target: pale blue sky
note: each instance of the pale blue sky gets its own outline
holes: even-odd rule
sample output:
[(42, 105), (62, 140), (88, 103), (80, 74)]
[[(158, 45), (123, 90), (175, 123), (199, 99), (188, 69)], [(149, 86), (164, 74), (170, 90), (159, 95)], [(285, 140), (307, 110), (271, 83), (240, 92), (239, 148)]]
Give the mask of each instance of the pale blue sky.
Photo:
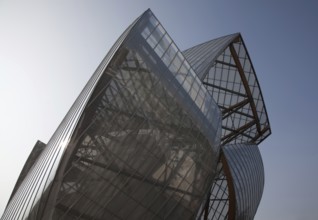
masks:
[(0, 216), (3, 211), (13, 187), (27, 157), (38, 139), (46, 143), (49, 139), (81, 90), (111, 46), (128, 25), (146, 9), (151, 8), (178, 46), (182, 50), (207, 40), (236, 32), (241, 32), (256, 70), (266, 104), (273, 134), (260, 145), (265, 167), (265, 190), (255, 220), (280, 219), (296, 220), (301, 219), (318, 219), (316, 208), (318, 197), (318, 179), (317, 175), (318, 161), (318, 150), (316, 141), (318, 121), (317, 111), (318, 79), (317, 67), (318, 3), (313, 0), (296, 1), (286, 0), (238, 0), (226, 1), (214, 0), (187, 1), (183, 0), (167, 1), (144, 0), (128, 1), (119, 0), (109, 1), (90, 1), (86, 0), (54, 1), (47, 3), (43, 1), (24, 1), (0, 0), (0, 153)]

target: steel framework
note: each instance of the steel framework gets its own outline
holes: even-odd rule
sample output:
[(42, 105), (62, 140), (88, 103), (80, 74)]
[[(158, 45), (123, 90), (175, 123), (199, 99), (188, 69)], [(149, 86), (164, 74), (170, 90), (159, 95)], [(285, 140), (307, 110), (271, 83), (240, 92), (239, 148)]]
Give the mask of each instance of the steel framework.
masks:
[(128, 27), (111, 49), (93, 75), (48, 143), (37, 143), (22, 171), (3, 215), (1, 219), (71, 219), (245, 219), (253, 219), (262, 195), (264, 182), (263, 165), (258, 146), (271, 132), (264, 102), (257, 77), (241, 35), (233, 34), (203, 43), (181, 52), (158, 20), (148, 9)]

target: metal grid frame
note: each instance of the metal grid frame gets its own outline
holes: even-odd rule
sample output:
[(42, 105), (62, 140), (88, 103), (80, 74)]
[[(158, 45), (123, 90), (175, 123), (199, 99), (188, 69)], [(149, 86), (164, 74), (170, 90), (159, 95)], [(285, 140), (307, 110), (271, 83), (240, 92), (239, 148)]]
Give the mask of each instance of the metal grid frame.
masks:
[[(259, 84), (247, 50), (240, 34), (229, 35), (191, 48), (182, 53), (150, 10), (148, 10), (131, 25), (118, 40), (101, 64), (63, 121), (34, 166), (26, 177), (19, 175), (24, 179), (19, 190), (12, 193), (13, 198), (3, 217), (7, 219), (13, 218), (22, 219), (106, 219), (173, 219), (177, 218), (218, 219), (234, 219), (241, 214), (240, 210), (250, 203), (257, 209), (260, 198), (259, 194), (254, 198), (249, 194), (239, 194), (237, 184), (247, 184), (236, 179), (238, 175), (243, 175), (246, 181), (252, 179), (257, 186), (255, 179), (251, 178), (251, 168), (245, 167), (262, 162), (255, 152), (249, 154), (256, 156), (250, 160), (241, 155), (245, 148), (241, 143), (251, 143), (258, 144), (271, 134), (268, 118)], [(227, 146), (242, 148), (242, 152), (232, 153), (227, 152)], [(120, 201), (127, 201), (125, 212), (120, 211)], [(256, 174), (262, 180), (262, 165)], [(251, 217), (255, 210), (251, 210), (243, 219)], [(240, 174), (235, 166), (240, 166), (242, 170)], [(233, 166), (233, 158), (239, 163)], [(223, 149), (219, 157), (220, 145)], [(196, 213), (201, 204), (201, 212)]]
[[(221, 110), (222, 114), (222, 126), (221, 145), (224, 147), (229, 144), (251, 143), (256, 144), (255, 148), (266, 138), (271, 134), (270, 126), (263, 98), (253, 65), (251, 61), (243, 40), (240, 34), (233, 34), (204, 43), (184, 51), (187, 58), (201, 77), (202, 82), (213, 97)], [(234, 190), (235, 182), (232, 181), (232, 175), (222, 154), (220, 157), (219, 165), (221, 169), (220, 173), (225, 174), (226, 179), (231, 181), (224, 181), (225, 188), (232, 192), (225, 196), (216, 195), (210, 194), (201, 213), (196, 217), (199, 219), (236, 219), (239, 212), (235, 207), (247, 201), (235, 201), (238, 193)], [(220, 179), (216, 178), (212, 186), (211, 190), (218, 191), (222, 190), (223, 186), (219, 185)], [(218, 216), (219, 211), (214, 207), (225, 207), (225, 204), (231, 206), (227, 209), (222, 209), (222, 213)], [(250, 205), (257, 208), (259, 201), (249, 199)], [(261, 173), (254, 173), (261, 179), (263, 174)]]

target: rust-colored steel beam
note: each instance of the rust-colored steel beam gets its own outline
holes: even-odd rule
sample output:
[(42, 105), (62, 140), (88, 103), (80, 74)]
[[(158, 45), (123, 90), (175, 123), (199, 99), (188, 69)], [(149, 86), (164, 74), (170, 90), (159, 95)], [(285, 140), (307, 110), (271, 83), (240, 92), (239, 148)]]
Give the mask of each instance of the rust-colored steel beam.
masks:
[[(231, 132), (236, 134), (237, 132), (237, 130), (233, 129), (223, 126), (222, 125), (222, 129), (226, 130), (231, 131)], [(244, 133), (239, 133), (242, 135), (252, 140), (254, 137)]]
[(253, 138), (252, 141), (254, 142), (264, 134), (265, 134), (266, 131), (270, 130), (270, 126), (268, 125), (262, 129), (261, 133), (260, 133)]
[(248, 102), (249, 104), (249, 99), (244, 99), (244, 100), (233, 105), (223, 110), (222, 111), (223, 119), (227, 117), (227, 116), (224, 115), (229, 112), (230, 112), (230, 114), (234, 111), (235, 111), (240, 108), (241, 108), (247, 104)]
[[(244, 113), (240, 111), (238, 110), (240, 109), (236, 109), (236, 110), (231, 112), (229, 115), (233, 115), (234, 113), (237, 114), (244, 116), (248, 118), (250, 118), (254, 120), (254, 119), (253, 115), (251, 115)], [(223, 110), (228, 109), (224, 107), (219, 105), (218, 107)], [(224, 119), (229, 116), (223, 116), (222, 119)]]
[(252, 121), (246, 124), (235, 130), (235, 132), (233, 132), (225, 136), (221, 139), (222, 143), (222, 145), (226, 145), (225, 144), (230, 142), (231, 141), (239, 135), (243, 133), (246, 130), (252, 126), (255, 125), (255, 120)]
[(228, 190), (229, 192), (229, 198), (228, 196), (229, 201), (228, 216), (228, 220), (234, 220), (235, 218), (236, 213), (235, 212), (236, 208), (235, 210), (236, 203), (234, 186), (233, 181), (233, 180), (229, 167), (229, 166), (222, 152), (221, 157), (221, 161), (223, 165), (223, 170), (225, 175), (227, 179)]
[(202, 82), (203, 84), (209, 86), (213, 88), (219, 89), (230, 93), (244, 97), (248, 97), (246, 96), (248, 95), (234, 91), (220, 86), (217, 86), (213, 84), (206, 82)]
[(225, 65), (228, 66), (235, 68), (236, 68), (236, 65), (222, 61), (218, 60), (214, 61), (219, 64)]
[(261, 133), (261, 129), (259, 120), (256, 108), (251, 91), (246, 77), (244, 73), (244, 70), (242, 66), (237, 53), (232, 43), (229, 46), (230, 51), (236, 65), (245, 89), (245, 90), (250, 101), (250, 103), (252, 110), (256, 123), (257, 130), (260, 134)]

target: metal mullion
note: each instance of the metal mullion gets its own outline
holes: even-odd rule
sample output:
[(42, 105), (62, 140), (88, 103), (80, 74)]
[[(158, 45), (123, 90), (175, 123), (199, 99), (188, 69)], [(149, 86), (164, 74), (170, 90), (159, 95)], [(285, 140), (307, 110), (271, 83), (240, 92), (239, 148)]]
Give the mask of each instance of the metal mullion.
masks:
[[(141, 122), (138, 126), (141, 126), (139, 125), (144, 123), (144, 122), (145, 121)], [(126, 135), (128, 139), (130, 137), (128, 135), (130, 134)], [(135, 132), (135, 130), (131, 132), (131, 133)], [(138, 135), (137, 133), (136, 135)], [(122, 151), (122, 153), (123, 153), (123, 152)], [(126, 163), (125, 162), (125, 164), (126, 164)]]
[[(179, 201), (177, 201), (175, 205), (173, 206), (175, 207), (172, 207), (166, 216), (168, 217), (176, 208), (183, 199), (185, 195), (186, 194), (183, 194)], [(185, 180), (185, 178), (190, 171), (194, 166), (195, 163), (194, 162), (190, 168), (189, 168), (187, 172), (183, 178), (183, 180)], [(159, 210), (158, 208), (158, 213), (162, 207), (163, 208), (165, 204), (167, 204), (170, 199), (172, 198), (172, 195), (176, 192), (173, 192), (169, 197), (169, 198), (163, 206), (162, 204), (162, 206)], [(187, 189), (188, 191), (192, 186), (193, 188), (193, 184), (191, 183), (189, 183), (189, 185)], [(179, 186), (178, 184), (178, 188), (180, 185), (183, 181), (180, 181)]]
[[(178, 172), (179, 169), (178, 166), (174, 169), (173, 173), (179, 174), (179, 175), (182, 179), (179, 183), (177, 187), (177, 190), (184, 181), (186, 181), (188, 183), (188, 187), (187, 190), (193, 185), (184, 179), (192, 169), (194, 167), (195, 163), (193, 163), (190, 168), (189, 168), (184, 176), (181, 176)], [(175, 191), (166, 199), (166, 200), (162, 205), (157, 211), (156, 215), (158, 214), (161, 209), (165, 206), (172, 197), (174, 195)], [(178, 202), (177, 201), (174, 207), (173, 207), (167, 215), (168, 216), (175, 208), (178, 204)], [(182, 165), (185, 159), (185, 157), (182, 162), (182, 163), (178, 162), (179, 167), (180, 166)], [(183, 194), (179, 201), (181, 201), (183, 198), (185, 194)], [(185, 156), (189, 156), (186, 154), (182, 155)], [(172, 179), (172, 174), (170, 176)], [(168, 186), (166, 185), (164, 188), (165, 188)]]
[[(108, 88), (108, 90), (110, 94), (111, 98), (112, 96), (114, 101), (111, 104), (109, 101), (109, 105), (113, 105), (116, 106), (117, 109), (119, 109), (119, 105), (116, 100), (116, 97), (120, 96), (120, 97), (122, 96), (119, 91), (115, 84), (115, 82), (116, 81), (112, 80)], [(115, 94), (114, 92), (115, 92), (117, 93)], [(114, 91), (112, 90), (116, 90)], [(112, 104), (113, 103), (115, 104)]]
[[(67, 169), (69, 170), (65, 172), (63, 176), (67, 175), (67, 173), (71, 171), (71, 167), (70, 169)], [(88, 129), (85, 129), (82, 134), (81, 134), (79, 138), (83, 136), (83, 135), (87, 133), (83, 133)], [(83, 178), (78, 180), (78, 182), (83, 180), (84, 178), (83, 176)], [(113, 117), (113, 119), (114, 121), (116, 117)], [(91, 125), (88, 126), (88, 127), (89, 128)], [(107, 128), (106, 127), (106, 129), (107, 129)], [(97, 142), (97, 144), (98, 144), (98, 143)]]
[[(167, 166), (171, 167), (168, 165), (174, 162), (174, 158), (178, 157), (176, 156), (178, 155), (174, 156), (175, 157), (171, 158), (169, 163), (165, 165)], [(157, 183), (160, 178), (164, 173), (163, 173), (156, 179), (156, 183), (154, 184), (158, 184)], [(150, 206), (149, 207), (155, 202), (159, 195), (157, 195), (155, 199), (154, 198)], [(166, 185), (162, 188), (165, 189), (167, 185), (167, 184), (166, 182)], [(172, 171), (170, 175), (171, 177), (172, 175)], [(162, 189), (161, 192), (163, 191)], [(148, 210), (150, 210), (149, 208)]]
[[(189, 184), (189, 189), (192, 185), (194, 191), (195, 189), (195, 188), (192, 181), (192, 183), (190, 183), (186, 180), (185, 179), (185, 178), (193, 167), (195, 167), (193, 166), (198, 164), (196, 162), (195, 164), (195, 160), (191, 167), (188, 169), (186, 174), (184, 175), (182, 180), (184, 180), (182, 181), (180, 181), (179, 185), (180, 187), (180, 184), (184, 181), (185, 181)], [(174, 209), (176, 206), (169, 212), (171, 213)], [(169, 198), (173, 197), (172, 196), (171, 194)], [(183, 195), (181, 199), (185, 196)], [(196, 138), (197, 140), (197, 137)]]
[[(225, 191), (222, 187), (223, 180), (221, 184), (221, 185), (216, 184), (216, 185), (218, 188), (216, 195), (217, 196), (219, 197), (218, 195), (220, 191), (221, 196), (220, 197), (223, 198), (223, 196), (225, 192)], [(215, 201), (220, 201), (216, 203), (216, 204), (216, 208), (214, 210), (218, 212), (220, 205), (222, 202), (220, 200), (214, 199), (213, 198), (213, 202), (212, 205), (213, 203), (214, 205)], [(216, 212), (214, 212), (212, 216), (212, 218), (215, 216)]]
[[(222, 77), (222, 75), (221, 77), (222, 73), (222, 69), (220, 67), (218, 71), (217, 68), (218, 67), (215, 67), (214, 70), (214, 76), (216, 76), (217, 72), (219, 72), (220, 76), (220, 81)], [(220, 91), (216, 91), (217, 95), (217, 100), (216, 100), (219, 106), (220, 100), (220, 95), (221, 95)], [(213, 81), (215, 85), (216, 81), (215, 77), (214, 78)], [(213, 93), (211, 92), (212, 95), (215, 91), (215, 90), (212, 86), (213, 90), (212, 89)], [(219, 83), (220, 86), (218, 87), (221, 87), (221, 83)], [(224, 60), (224, 56), (223, 54), (223, 58)]]
[[(223, 111), (222, 109), (223, 119), (227, 117), (233, 113), (233, 112), (237, 112), (236, 111), (244, 106), (249, 103), (249, 100), (248, 99), (244, 99), (244, 100), (238, 103), (233, 104), (233, 105), (228, 107), (228, 108), (223, 107), (224, 109)], [(228, 113), (227, 115), (225, 114)]]
[[(80, 156), (76, 156), (76, 154), (69, 159), (72, 160), (72, 163), (71, 167), (66, 170), (63, 175), (63, 179), (61, 185), (65, 183), (67, 184), (67, 182), (65, 182), (65, 178), (68, 174), (68, 173), (72, 171), (73, 167), (78, 168), (77, 166), (81, 166), (83, 167), (84, 165), (85, 169), (86, 170), (80, 172), (84, 173), (88, 168), (87, 165), (80, 164), (79, 161), (81, 157)], [(86, 175), (82, 176), (82, 178), (78, 178), (76, 181), (77, 184), (81, 184), (82, 182), (83, 181), (84, 181), (86, 176), (84, 176)], [(56, 204), (57, 203), (61, 202), (64, 197), (68, 195), (63, 195), (57, 200)], [(73, 164), (74, 162), (76, 165)], [(74, 205), (76, 203), (75, 201)], [(75, 160), (73, 159), (76, 158)]]
[[(166, 30), (165, 30), (159, 21), (155, 18), (158, 23), (153, 29), (150, 33), (147, 38), (144, 38), (145, 40), (153, 50), (154, 52), (154, 50), (157, 46), (163, 37), (164, 36), (167, 34)], [(161, 39), (156, 40), (156, 44), (152, 47), (147, 41), (150, 37), (151, 36), (153, 36), (153, 33), (157, 30), (158, 26), (161, 26), (165, 32), (160, 38)]]
[[(111, 166), (111, 165), (115, 160), (116, 157), (118, 160), (119, 157), (114, 153), (110, 150), (106, 149), (104, 150), (106, 150), (110, 152), (110, 153), (114, 155), (114, 157), (112, 161), (108, 166), (108, 167)], [(110, 184), (113, 184), (109, 181), (106, 181)], [(111, 198), (107, 204), (112, 200)], [(120, 172), (116, 175), (119, 176)], [(98, 174), (97, 174), (97, 175), (101, 176)], [(107, 186), (106, 184), (105, 188)], [(102, 153), (101, 154), (102, 156)], [(106, 205), (105, 206), (106, 208)]]
[[(141, 84), (139, 88), (143, 88), (143, 91), (147, 94), (145, 95), (143, 101), (140, 97), (140, 100), (139, 105), (141, 106), (148, 100), (151, 95), (151, 90), (146, 86), (148, 85), (146, 85), (141, 82)], [(156, 86), (156, 84), (160, 81), (158, 80), (153, 84), (151, 80), (151, 77), (148, 77), (148, 78), (152, 85), (152, 87)], [(137, 91), (138, 90), (136, 87), (136, 93), (133, 94), (136, 94), (137, 97), (139, 97)], [(147, 80), (144, 78), (143, 78), (143, 79)]]
[[(75, 189), (71, 184), (70, 186), (67, 182), (63, 183), (66, 184), (76, 192), (77, 193), (73, 193), (76, 194), (72, 196), (70, 200), (73, 200), (74, 197), (78, 197), (79, 198), (75, 198), (74, 202), (72, 203), (73, 204), (64, 208), (68, 210), (64, 210), (63, 216), (62, 214), (60, 217), (61, 218), (64, 216), (68, 215), (69, 211), (73, 209), (73, 207), (83, 198), (81, 197), (85, 197), (85, 196), (84, 192), (78, 191), (76, 187)], [(58, 208), (58, 206), (63, 206), (61, 202), (62, 202), (61, 198), (60, 201), (56, 203), (55, 208)]]
[[(226, 105), (227, 91), (224, 91), (224, 96), (222, 101), (221, 102), (223, 106), (227, 106)], [(222, 75), (224, 75), (224, 79), (225, 78), (227, 74), (227, 78), (229, 73), (228, 69), (226, 69), (222, 68)], [(223, 80), (223, 76), (221, 77), (221, 81), (220, 85), (222, 85), (224, 82), (226, 88), (228, 84), (229, 83), (225, 80)]]
[(256, 121), (256, 124), (258, 132), (260, 133), (261, 130), (258, 115), (256, 109), (256, 108), (251, 91), (249, 87), (249, 85), (245, 75), (244, 70), (241, 64), (236, 51), (233, 45), (233, 43), (232, 42), (229, 46), (231, 54), (237, 66), (239, 74), (240, 74), (241, 78), (242, 81), (245, 88), (245, 90), (250, 100), (251, 106), (252, 111)]
[[(248, 72), (248, 78), (247, 80), (249, 84), (250, 82), (250, 76), (253, 75), (254, 77), (254, 81), (252, 85), (248, 84), (249, 86), (249, 88), (253, 87), (253, 91), (250, 89), (251, 93), (251, 94), (253, 98), (252, 102), (254, 103), (255, 107), (256, 116), (254, 116), (254, 118), (258, 118), (258, 123), (256, 120), (256, 126), (258, 131), (258, 125), (260, 130), (261, 129), (260, 122), (260, 118), (258, 114), (257, 108), (255, 100), (253, 93), (256, 87), (258, 86), (256, 80), (256, 76), (252, 72)], [(244, 68), (247, 61), (248, 63), (249, 61), (247, 56), (247, 52), (244, 47), (242, 43), (241, 42), (237, 42), (239, 43), (239, 51), (242, 50), (243, 50), (244, 54), (244, 58), (243, 56), (244, 61), (242, 67), (242, 68), (244, 71), (244, 76), (245, 74), (246, 76)], [(251, 103), (251, 108), (253, 108), (252, 104)], [(260, 131), (257, 132), (260, 133)], [(253, 109), (252, 110), (253, 112)], [(254, 112), (253, 113), (254, 115)]]
[[(89, 101), (91, 102), (87, 103), (86, 109), (87, 108), (89, 108), (100, 95), (105, 92), (105, 95), (104, 93), (101, 99), (103, 99), (104, 95), (105, 97), (106, 91), (110, 85), (112, 80), (111, 78), (106, 85), (102, 87), (98, 93), (93, 97), (92, 96), (90, 100)], [(108, 67), (105, 71), (106, 73), (108, 69), (109, 71), (109, 68)], [(114, 76), (109, 76), (112, 77)], [(97, 83), (96, 86), (97, 88)]]
[[(146, 148), (145, 147), (146, 151), (148, 151), (149, 154), (158, 159), (159, 159), (161, 158), (157, 158), (155, 154), (154, 154)], [(150, 137), (147, 138), (150, 139), (151, 136), (151, 134), (148, 134), (149, 137), (150, 135)], [(150, 129), (152, 133), (154, 130), (154, 129)], [(138, 168), (137, 168), (135, 174), (138, 170)], [(142, 165), (143, 164), (139, 165), (142, 166)], [(137, 155), (137, 152), (136, 153)]]
[(237, 92), (223, 87), (219, 86), (206, 82), (203, 82), (201, 83), (207, 86), (209, 86), (213, 88), (221, 90), (227, 92), (243, 97), (247, 97), (247, 95), (242, 93)]
[[(117, 186), (112, 183), (119, 175), (120, 173), (120, 169), (117, 173), (117, 176), (115, 173), (115, 178), (114, 176), (113, 181), (106, 180), (106, 182), (104, 176), (99, 173), (98, 173), (93, 169), (89, 168), (91, 167), (87, 167), (85, 168), (89, 169), (97, 175), (103, 179), (104, 179), (105, 183), (106, 183), (103, 189), (104, 190), (107, 186), (111, 185), (115, 186), (115, 188), (119, 189), (116, 187)], [(109, 166), (114, 162), (116, 158), (113, 158), (112, 162), (107, 166)], [(111, 199), (109, 199), (107, 204), (113, 199), (112, 197)], [(104, 206), (100, 208), (104, 209), (107, 208), (105, 207), (107, 206)], [(85, 195), (83, 191), (82, 196), (84, 196)], [(97, 191), (96, 193), (98, 193)]]
[[(216, 218), (218, 218), (215, 216), (221, 212), (218, 210), (221, 202), (216, 202), (214, 199), (213, 202), (209, 211), (209, 215), (210, 213), (212, 214), (211, 219)], [(213, 210), (213, 213), (210, 212)], [(213, 207), (214, 206), (216, 207)]]
[[(166, 93), (162, 90), (161, 92), (163, 91), (161, 98), (160, 96), (157, 95), (159, 94), (153, 94), (153, 96), (155, 96), (158, 101), (159, 102), (156, 102), (166, 110), (170, 110), (168, 109), (171, 107), (166, 104), (170, 102), (166, 100), (169, 100), (166, 98), (170, 98), (172, 97), (168, 97)], [(161, 88), (159, 89), (164, 89), (164, 87), (160, 82), (159, 84), (159, 79), (156, 83), (157, 84), (158, 82), (158, 84)], [(161, 103), (159, 100), (161, 99), (165, 99), (165, 102), (161, 101)], [(164, 125), (165, 125), (164, 122), (159, 122)], [(167, 112), (171, 113), (168, 111), (167, 111)]]
[[(137, 203), (143, 205), (138, 201), (136, 200), (128, 194), (124, 193), (126, 192), (120, 191), (125, 194), (126, 194), (126, 195)], [(118, 187), (111, 182), (110, 181), (106, 181), (110, 183), (109, 184), (114, 186), (117, 190), (120, 190)], [(110, 202), (111, 202), (112, 199), (111, 198), (107, 204)], [(105, 178), (103, 176), (100, 177)], [(119, 174), (118, 172), (117, 177)], [(107, 206), (106, 204), (105, 207)], [(147, 208), (146, 206), (145, 208)]]
[(237, 68), (236, 65), (222, 61), (218, 60), (215, 60), (216, 63), (224, 65), (231, 67)]
[(157, 20), (159, 19), (157, 19), (153, 16), (152, 16), (158, 23), (155, 25), (152, 31), (148, 31), (151, 33), (146, 37), (148, 38), (143, 38), (147, 41), (149, 38), (155, 31), (160, 24), (161, 23)]
[[(148, 177), (152, 169), (148, 169), (147, 173), (144, 175), (144, 179)], [(158, 184), (158, 179), (154, 180), (155, 182), (154, 181), (154, 186)], [(157, 162), (153, 164), (153, 167), (160, 163), (159, 159)], [(135, 192), (141, 188), (139, 187), (140, 188), (136, 188), (134, 192)], [(142, 199), (143, 200), (145, 198), (146, 194), (145, 194)], [(138, 200), (138, 203), (136, 205), (137, 207), (139, 203), (140, 204)], [(148, 192), (151, 190), (153, 189), (149, 189)], [(150, 210), (147, 208), (146, 206), (147, 210)]]
[[(236, 134), (238, 131), (234, 129), (232, 129), (228, 127), (222, 126), (222, 129), (224, 129), (228, 131), (230, 131), (234, 134)], [(248, 138), (252, 139), (254, 137), (249, 136), (248, 134), (242, 133), (240, 134)]]
[[(127, 121), (125, 125), (123, 126), (120, 126), (120, 125), (118, 126), (122, 128), (118, 128), (121, 130), (119, 131), (124, 131), (125, 129), (126, 128), (127, 128), (128, 125), (132, 125), (134, 121), (135, 120), (131, 120), (127, 119)], [(145, 121), (140, 121), (138, 126), (141, 126), (139, 125), (145, 123), (143, 122)], [(127, 134), (125, 138), (128, 138), (129, 134), (128, 135)], [(131, 118), (135, 117), (134, 116), (133, 114)], [(119, 115), (120, 115), (120, 113), (116, 114)], [(131, 133), (134, 132), (133, 130)], [(126, 126), (127, 127), (123, 127), (125, 126)], [(115, 118), (117, 118), (116, 116)], [(116, 138), (115, 136), (114, 138)]]
[(256, 142), (258, 138), (259, 138), (265, 134), (266, 132), (266, 131), (270, 130), (270, 128), (268, 124), (267, 126), (262, 129), (260, 134), (259, 132), (252, 140), (254, 142)]
[[(95, 206), (99, 207), (101, 209), (105, 209), (105, 208), (100, 206), (99, 203), (98, 203), (90, 198), (90, 197), (87, 196), (83, 193), (79, 193), (80, 195), (80, 197), (77, 202), (73, 204), (73, 206), (83, 197), (87, 199), (91, 202), (95, 204)], [(108, 210), (112, 215), (120, 219), (119, 215), (118, 217), (115, 213), (113, 213), (109, 210)], [(77, 217), (77, 219), (83, 215), (84, 213), (83, 211), (80, 216)], [(69, 186), (72, 188), (76, 191), (77, 190), (72, 187), (74, 186)], [(66, 212), (62, 215), (64, 216), (67, 212)], [(95, 171), (93, 170), (92, 170), (93, 172)]]
[(225, 206), (229, 206), (228, 202), (229, 203), (228, 185), (227, 180), (225, 180), (226, 184), (226, 192), (225, 190), (223, 196), (222, 194), (222, 199), (225, 194), (226, 200), (225, 198), (226, 202), (222, 203), (224, 204), (221, 210), (221, 215), (224, 216), (224, 212), (223, 214)]
[[(129, 171), (122, 169), (123, 170), (118, 170), (114, 167), (111, 167), (111, 165), (101, 164), (103, 163), (93, 161), (89, 159), (81, 158), (78, 159), (81, 161), (86, 162), (93, 165), (101, 168), (105, 168), (110, 171), (115, 173), (117, 172), (121, 172), (118, 174), (128, 177), (126, 181), (127, 182), (129, 182), (133, 177), (133, 179), (141, 181), (141, 180), (145, 180), (145, 183), (148, 183), (153, 184), (154, 182), (140, 174), (135, 174), (137, 173), (137, 169), (136, 168), (134, 173), (129, 173)], [(168, 190), (175, 190), (181, 193), (183, 193), (189, 195), (196, 196), (186, 191), (182, 190), (181, 189), (168, 186), (164, 186), (168, 188)], [(190, 183), (189, 184), (190, 186)]]
[[(177, 48), (177, 50), (173, 57), (171, 59), (169, 63), (169, 65), (167, 65), (166, 64), (167, 70), (168, 68), (171, 73), (170, 69), (169, 69), (173, 62), (173, 61), (177, 55), (179, 51), (181, 53), (177, 47), (174, 43), (172, 39), (170, 37), (171, 41), (171, 42), (168, 47), (165, 51), (161, 57), (159, 57), (162, 62), (162, 59), (167, 52), (170, 46), (173, 45)], [(183, 60), (177, 72), (175, 73), (177, 74), (183, 63), (185, 59), (183, 57)], [(175, 79), (175, 76), (174, 77)]]
[(236, 137), (241, 134), (246, 130), (255, 124), (255, 122), (253, 121), (250, 122), (242, 126), (236, 130), (238, 132), (235, 134), (229, 134), (221, 138), (223, 142), (223, 140), (225, 141), (221, 144), (224, 145), (229, 142), (233, 140)]
[[(118, 186), (113, 183), (108, 181), (110, 185), (111, 185), (117, 190), (124, 194), (128, 197), (134, 201), (138, 204), (140, 205), (149, 211), (152, 212), (151, 210), (147, 209), (147, 207), (143, 206), (142, 203), (139, 202), (139, 201), (132, 197), (128, 194), (123, 191), (120, 191), (121, 189), (117, 187)], [(104, 207), (106, 207), (102, 209), (106, 209), (108, 203), (109, 205), (109, 202), (111, 202), (114, 197), (113, 195), (112, 197), (109, 201)]]
[[(56, 208), (63, 211), (67, 211), (69, 210), (68, 207), (61, 204), (59, 204)], [(77, 217), (76, 219), (80, 218), (75, 215), (80, 214), (80, 212), (76, 210), (71, 210), (71, 208), (69, 213), (70, 213), (74, 218)], [(92, 218), (93, 217), (86, 214), (82, 213), (80, 217), (82, 218), (80, 219), (84, 219), (91, 220)], [(79, 213), (74, 213), (77, 212)]]
[[(230, 69), (231, 71), (230, 66), (228, 66), (227, 71), (227, 82), (226, 80), (227, 84), (226, 88), (227, 87), (228, 89), (229, 85), (230, 81), (229, 82), (230, 74)], [(229, 107), (232, 103), (232, 99), (233, 95), (232, 96), (233, 92), (230, 92), (229, 96), (230, 96), (229, 104), (230, 102)], [(233, 91), (233, 87), (232, 89), (229, 90)], [(233, 86), (234, 88), (234, 84), (233, 82)]]
[(222, 194), (222, 198), (224, 195), (228, 195), (227, 190), (228, 190), (227, 187), (227, 180), (225, 179), (223, 180), (222, 181), (219, 185), (218, 185), (221, 190)]
[[(118, 92), (118, 94), (121, 98), (121, 100), (123, 103), (127, 103), (127, 97), (123, 94), (122, 90), (128, 91), (127, 92), (130, 94), (131, 98), (136, 93), (136, 87), (134, 87), (135, 91), (135, 93), (133, 93), (132, 95), (131, 91), (124, 87), (120, 87), (118, 84), (122, 85), (120, 86), (124, 86), (127, 85), (119, 82), (120, 81), (114, 80), (114, 85), (116, 88)], [(128, 108), (131, 105), (126, 105), (124, 106)], [(120, 107), (118, 104), (117, 108), (120, 109)], [(134, 82), (131, 78), (131, 82), (133, 83)]]
[[(72, 187), (75, 191), (76, 193), (70, 198), (68, 199), (73, 200), (74, 197), (75, 199), (70, 207), (72, 207), (76, 205), (82, 198), (85, 194), (86, 192), (81, 189), (82, 188), (76, 189)], [(77, 165), (76, 166), (72, 165), (72, 166), (77, 167), (75, 168), (81, 167), (85, 169), (85, 170), (81, 172), (84, 173), (90, 168), (85, 164), (82, 164), (77, 161), (76, 160)], [(76, 184), (82, 186), (83, 182), (87, 181), (86, 177), (87, 175), (88, 174), (84, 174), (81, 179), (77, 179)], [(67, 197), (67, 194), (64, 194), (63, 192), (63, 194), (56, 203), (56, 204), (60, 204), (64, 201), (62, 200)], [(66, 184), (69, 185), (68, 182), (62, 182), (62, 184)], [(70, 168), (69, 171), (71, 170)], [(63, 215), (64, 216), (66, 213)], [(79, 198), (76, 198), (77, 197)]]
[(246, 118), (246, 119), (243, 120), (247, 120), (248, 117), (249, 118), (254, 120), (254, 117), (248, 114), (244, 113), (240, 111), (237, 111), (243, 108), (240, 108), (238, 109), (231, 114), (233, 116), (235, 114), (237, 114), (241, 116), (245, 116)]
[(220, 189), (223, 193), (224, 192), (226, 191), (226, 185), (224, 188), (223, 184), (225, 180), (226, 182), (226, 179), (223, 179), (220, 184), (219, 181), (214, 182), (215, 186), (217, 186), (219, 190), (218, 190), (217, 194), (218, 193)]

